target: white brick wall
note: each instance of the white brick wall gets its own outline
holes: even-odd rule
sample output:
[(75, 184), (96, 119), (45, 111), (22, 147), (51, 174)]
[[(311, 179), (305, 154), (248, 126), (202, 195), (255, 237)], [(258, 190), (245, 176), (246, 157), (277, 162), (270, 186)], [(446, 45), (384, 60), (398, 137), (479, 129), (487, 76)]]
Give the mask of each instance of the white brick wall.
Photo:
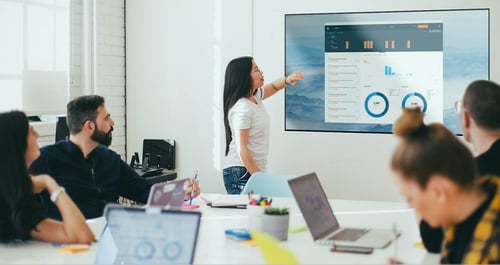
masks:
[[(96, 0), (94, 8), (95, 12), (95, 44), (94, 49), (96, 63), (95, 68), (95, 93), (104, 97), (106, 101), (106, 106), (112, 117), (115, 122), (115, 124), (111, 149), (113, 149), (125, 159), (126, 153), (125, 90), (125, 26), (124, 17), (125, 13), (124, 9), (125, 5), (124, 0)], [(83, 1), (91, 1), (89, 0), (71, 0), (71, 28), (70, 85), (70, 99), (86, 93), (82, 83), (83, 78), (83, 66), (84, 60), (82, 54), (84, 48), (83, 41), (83, 35), (84, 11)], [(39, 146), (41, 146), (53, 143), (55, 138), (55, 123), (50, 124), (44, 124), (44, 128), (39, 128), (42, 132), (39, 139)]]
[(106, 101), (106, 106), (112, 117), (115, 122), (113, 136), (113, 140), (111, 148), (118, 153), (125, 159), (126, 151), (126, 143), (125, 100), (125, 23), (124, 19), (125, 13), (124, 9), (125, 5), (124, 0), (96, 0), (95, 4), (96, 32), (96, 77), (96, 93), (104, 97)]
[(71, 51), (70, 60), (70, 99), (76, 95), (80, 95), (82, 90), (82, 66), (81, 68), (82, 60), (82, 36), (83, 32), (82, 9), (82, 4), (81, 0), (72, 0), (70, 6), (70, 53)]

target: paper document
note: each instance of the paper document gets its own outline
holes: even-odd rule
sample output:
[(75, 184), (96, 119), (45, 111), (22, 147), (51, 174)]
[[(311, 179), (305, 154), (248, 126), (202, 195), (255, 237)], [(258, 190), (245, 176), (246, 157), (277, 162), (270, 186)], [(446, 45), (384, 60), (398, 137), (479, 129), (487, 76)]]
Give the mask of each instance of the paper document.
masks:
[(206, 205), (208, 205), (212, 207), (231, 208), (245, 208), (249, 201), (247, 195), (221, 195), (215, 199), (211, 202)]

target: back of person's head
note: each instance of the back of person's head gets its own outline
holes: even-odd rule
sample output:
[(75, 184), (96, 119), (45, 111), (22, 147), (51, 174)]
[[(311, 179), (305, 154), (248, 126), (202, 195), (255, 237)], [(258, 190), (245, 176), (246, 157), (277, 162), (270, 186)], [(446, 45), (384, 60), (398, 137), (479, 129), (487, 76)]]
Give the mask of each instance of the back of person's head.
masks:
[(8, 242), (15, 239), (16, 231), (27, 236), (36, 222), (33, 217), (41, 213), (42, 208), (32, 191), (33, 187), (30, 179), (28, 173), (25, 155), (27, 148), (27, 141), (29, 130), (29, 124), (28, 119), (24, 112), (18, 111), (0, 113), (0, 165), (1, 169), (0, 178), (0, 217), (0, 227), (0, 241), (4, 242)]
[(79, 133), (82, 129), (85, 121), (89, 120), (95, 122), (98, 115), (97, 111), (98, 107), (103, 106), (105, 102), (103, 97), (96, 95), (84, 95), (76, 98), (70, 101), (67, 105), (67, 120), (68, 128), (71, 134), (75, 134)]
[[(27, 140), (29, 124), (27, 117), (22, 111), (11, 111), (11, 112), (0, 113), (0, 144), (1, 148), (0, 155), (0, 165), (2, 169), (2, 174), (6, 171), (25, 172), (27, 166), (25, 160), (25, 156), (27, 145)], [(23, 180), (17, 178), (9, 181), (19, 182)]]
[(473, 187), (477, 176), (475, 163), (471, 152), (460, 140), (443, 125), (438, 123), (433, 123), (429, 125), (425, 125), (423, 121), (424, 115), (418, 107), (413, 109), (403, 109), (403, 113), (396, 121), (393, 126), (393, 131), (395, 135), (400, 137), (401, 141), (395, 150), (392, 157), (391, 166), (394, 171), (400, 172), (403, 177), (410, 179), (414, 179), (422, 189), (425, 189), (429, 180), (434, 174), (438, 174), (447, 178), (464, 190)]
[(492, 81), (486, 80), (475, 80), (466, 89), (463, 99), (463, 107), (475, 121), (478, 126), (487, 130), (500, 129), (500, 86)]
[(252, 64), (253, 58), (249, 56), (242, 57), (239, 57), (234, 59), (229, 62), (226, 68), (223, 98), (224, 121), (226, 136), (226, 156), (229, 149), (229, 144), (232, 139), (231, 131), (229, 125), (228, 115), (229, 111), (240, 98), (251, 96), (253, 84), (250, 74), (252, 70)]

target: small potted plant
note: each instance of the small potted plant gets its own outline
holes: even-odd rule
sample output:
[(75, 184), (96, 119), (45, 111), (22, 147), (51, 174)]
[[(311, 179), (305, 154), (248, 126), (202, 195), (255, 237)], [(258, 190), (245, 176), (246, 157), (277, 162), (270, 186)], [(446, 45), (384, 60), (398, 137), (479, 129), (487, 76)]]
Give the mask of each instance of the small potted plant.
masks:
[(265, 214), (272, 215), (289, 215), (289, 210), (288, 208), (270, 207), (266, 209), (265, 210)]
[(288, 237), (289, 221), (289, 208), (269, 207), (265, 209), (263, 218), (262, 231), (282, 241), (286, 241)]

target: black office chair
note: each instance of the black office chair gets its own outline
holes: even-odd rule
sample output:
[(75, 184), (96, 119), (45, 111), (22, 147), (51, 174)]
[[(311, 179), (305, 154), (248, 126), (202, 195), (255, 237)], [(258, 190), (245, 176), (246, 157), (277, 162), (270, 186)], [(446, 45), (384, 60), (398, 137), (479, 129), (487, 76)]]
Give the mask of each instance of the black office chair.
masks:
[(66, 121), (66, 117), (64, 116), (59, 116), (56, 125), (55, 139), (56, 143), (58, 141), (67, 139), (69, 136), (69, 130)]

